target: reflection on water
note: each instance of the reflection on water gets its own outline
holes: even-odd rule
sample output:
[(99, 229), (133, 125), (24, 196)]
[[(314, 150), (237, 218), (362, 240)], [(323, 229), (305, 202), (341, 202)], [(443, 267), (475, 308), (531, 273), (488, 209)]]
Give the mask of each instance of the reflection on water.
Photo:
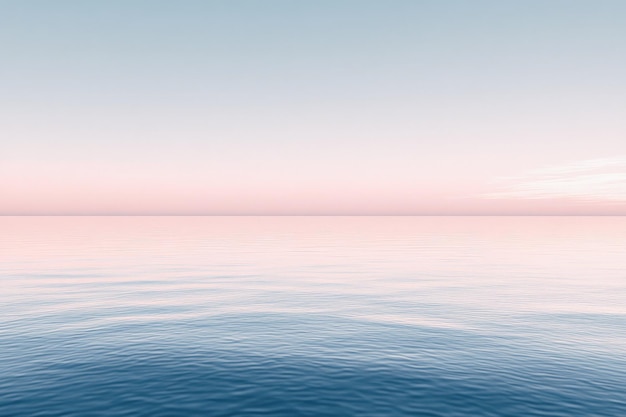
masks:
[(0, 218), (0, 275), (2, 279), (0, 322), (0, 415), (5, 416), (207, 416), (626, 416), (626, 262), (626, 218), (486, 217), (263, 217), (109, 217), (5, 218)]

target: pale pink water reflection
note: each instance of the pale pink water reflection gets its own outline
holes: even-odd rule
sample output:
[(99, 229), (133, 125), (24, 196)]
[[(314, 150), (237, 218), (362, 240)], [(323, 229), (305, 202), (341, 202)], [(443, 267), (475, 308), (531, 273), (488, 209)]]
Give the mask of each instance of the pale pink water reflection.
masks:
[[(480, 330), (486, 323), (508, 325), (520, 314), (601, 314), (626, 315), (626, 258), (626, 218), (618, 217), (0, 217), (3, 288), (4, 297), (14, 303), (19, 314), (44, 314), (53, 311), (103, 311), (85, 322), (58, 324), (62, 326), (92, 326), (99, 320), (152, 320), (210, 316), (232, 312), (268, 312), (329, 314), (374, 321)], [(139, 305), (152, 307), (151, 314), (104, 314), (107, 310)], [(185, 305), (196, 306), (186, 312)]]

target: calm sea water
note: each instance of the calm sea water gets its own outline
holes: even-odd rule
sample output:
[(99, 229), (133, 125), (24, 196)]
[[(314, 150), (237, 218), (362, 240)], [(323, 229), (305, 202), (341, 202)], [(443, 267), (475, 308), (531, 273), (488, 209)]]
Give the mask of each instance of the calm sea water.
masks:
[(626, 416), (626, 217), (396, 217), (107, 217), (0, 218), (0, 416), (486, 416)]

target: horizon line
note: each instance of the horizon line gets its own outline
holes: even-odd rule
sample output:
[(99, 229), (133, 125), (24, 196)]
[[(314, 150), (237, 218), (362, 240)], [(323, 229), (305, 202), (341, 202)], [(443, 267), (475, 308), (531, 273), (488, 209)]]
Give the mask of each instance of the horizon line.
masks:
[(476, 214), (439, 214), (435, 213), (429, 214), (256, 214), (252, 213), (248, 214), (132, 214), (118, 213), (114, 214), (84, 213), (79, 213), (71, 214), (0, 214), (0, 217), (626, 217), (626, 214), (547, 214), (543, 213), (535, 214), (522, 213), (514, 214), (492, 214), (488, 213)]

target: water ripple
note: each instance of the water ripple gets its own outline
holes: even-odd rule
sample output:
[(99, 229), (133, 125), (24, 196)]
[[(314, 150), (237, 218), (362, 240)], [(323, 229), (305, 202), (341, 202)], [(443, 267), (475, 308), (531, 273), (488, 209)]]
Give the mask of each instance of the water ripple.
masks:
[(340, 218), (264, 219), (257, 218), (129, 219), (1, 219), (0, 251), (11, 259), (0, 268), (4, 294), (0, 308), (0, 416), (325, 416), (626, 417), (626, 277), (622, 251), (626, 244), (626, 219), (548, 219)]

